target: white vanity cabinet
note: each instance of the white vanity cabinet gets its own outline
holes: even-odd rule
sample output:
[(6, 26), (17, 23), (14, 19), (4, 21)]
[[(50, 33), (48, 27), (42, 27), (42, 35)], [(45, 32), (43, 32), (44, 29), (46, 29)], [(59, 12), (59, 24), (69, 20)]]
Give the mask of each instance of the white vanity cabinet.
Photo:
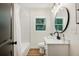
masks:
[(47, 56), (69, 56), (70, 54), (70, 46), (69, 42), (58, 40), (48, 39), (44, 39), (45, 45), (45, 52)]

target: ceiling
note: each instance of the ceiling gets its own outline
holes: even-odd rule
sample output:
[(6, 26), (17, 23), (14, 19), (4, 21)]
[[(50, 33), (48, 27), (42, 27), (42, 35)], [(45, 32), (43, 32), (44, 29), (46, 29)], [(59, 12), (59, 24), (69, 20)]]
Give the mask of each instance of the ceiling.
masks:
[(32, 8), (52, 8), (54, 5), (54, 3), (18, 3), (21, 7)]

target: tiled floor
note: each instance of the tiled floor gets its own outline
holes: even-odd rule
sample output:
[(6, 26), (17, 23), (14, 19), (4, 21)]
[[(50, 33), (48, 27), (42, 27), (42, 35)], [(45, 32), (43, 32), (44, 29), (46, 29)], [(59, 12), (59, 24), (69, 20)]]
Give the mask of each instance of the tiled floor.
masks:
[(39, 52), (39, 49), (30, 49), (27, 56), (42, 56), (44, 55)]

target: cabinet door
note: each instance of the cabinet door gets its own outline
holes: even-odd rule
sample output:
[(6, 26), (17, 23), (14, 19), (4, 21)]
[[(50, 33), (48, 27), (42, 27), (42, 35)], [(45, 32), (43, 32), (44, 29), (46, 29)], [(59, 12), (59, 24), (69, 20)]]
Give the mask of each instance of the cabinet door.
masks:
[(50, 44), (52, 45), (48, 45), (48, 56), (68, 56), (69, 54), (69, 52), (68, 49), (69, 51), (68, 46), (67, 44), (63, 45), (65, 44)]

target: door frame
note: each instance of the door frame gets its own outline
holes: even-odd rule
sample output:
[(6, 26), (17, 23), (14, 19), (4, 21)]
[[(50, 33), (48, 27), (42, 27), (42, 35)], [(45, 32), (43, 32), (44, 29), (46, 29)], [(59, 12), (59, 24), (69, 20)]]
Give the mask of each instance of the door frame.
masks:
[[(11, 15), (12, 13), (11, 20), (11, 38), (14, 43), (14, 3), (11, 3)], [(13, 57), (14, 55), (14, 45), (12, 45), (12, 50), (11, 53)]]

